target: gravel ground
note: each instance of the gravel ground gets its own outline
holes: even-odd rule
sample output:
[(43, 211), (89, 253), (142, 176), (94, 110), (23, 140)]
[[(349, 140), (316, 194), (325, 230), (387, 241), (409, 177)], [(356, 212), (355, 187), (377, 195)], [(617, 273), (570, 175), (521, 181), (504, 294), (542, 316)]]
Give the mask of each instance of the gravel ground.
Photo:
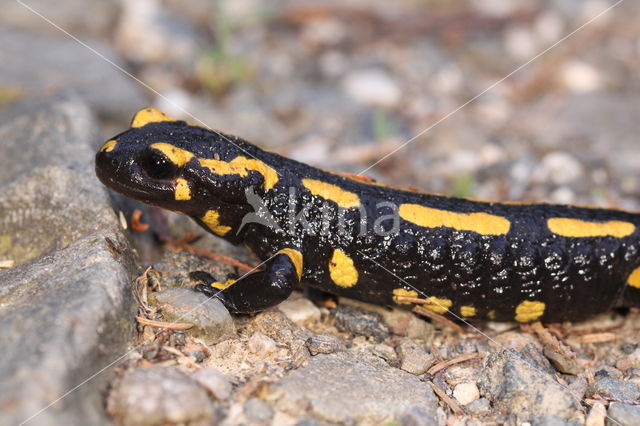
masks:
[[(640, 417), (640, 311), (611, 312), (580, 323), (522, 325), (482, 322), (451, 327), (412, 314), (343, 299), (313, 303), (299, 291), (279, 307), (253, 316), (232, 316), (216, 301), (205, 302), (190, 289), (189, 270), (205, 270), (221, 280), (243, 273), (243, 264), (258, 264), (245, 250), (206, 236), (188, 246), (191, 252), (162, 250), (159, 240), (184, 248), (174, 240), (199, 230), (186, 220), (114, 197), (115, 205), (126, 214), (138, 208), (151, 229), (133, 234), (121, 227), (104, 190), (92, 174), (91, 156), (102, 139), (123, 130), (135, 110), (152, 104), (170, 115), (233, 132), (266, 148), (319, 167), (367, 175), (388, 184), (481, 199), (574, 203), (639, 210), (640, 190), (640, 29), (636, 24), (640, 3), (625, 1), (603, 14), (613, 1), (404, 0), (296, 1), (216, 0), (60, 1), (33, 0), (24, 2), (87, 45), (77, 43), (16, 1), (0, 10), (0, 130), (6, 155), (0, 162), (0, 317), (5, 325), (0, 333), (0, 410), (5, 424), (135, 424), (316, 425), (333, 424), (430, 424), (634, 425)], [(82, 384), (79, 389), (57, 402), (67, 390)]]

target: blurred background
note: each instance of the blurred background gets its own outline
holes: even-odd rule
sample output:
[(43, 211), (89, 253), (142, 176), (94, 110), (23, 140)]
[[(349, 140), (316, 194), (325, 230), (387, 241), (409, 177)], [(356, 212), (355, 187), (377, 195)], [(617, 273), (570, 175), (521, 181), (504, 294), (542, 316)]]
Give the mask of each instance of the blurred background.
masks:
[[(240, 136), (273, 151), (316, 166), (353, 173), (363, 172), (381, 182), (402, 186), (414, 186), (426, 191), (481, 198), (591, 204), (637, 209), (640, 192), (640, 96), (640, 51), (639, 2), (625, 1), (598, 17), (615, 2), (601, 0), (527, 1), (495, 0), (340, 0), (325, 1), (295, 0), (138, 0), (128, 1), (106, 0), (4, 0), (0, 12), (0, 121), (10, 120), (23, 103), (72, 92), (86, 100), (101, 121), (104, 139), (125, 129), (134, 111), (151, 104), (178, 118), (186, 118)], [(503, 81), (499, 81), (583, 25), (581, 29)], [(380, 159), (413, 138), (408, 145), (372, 167)]]

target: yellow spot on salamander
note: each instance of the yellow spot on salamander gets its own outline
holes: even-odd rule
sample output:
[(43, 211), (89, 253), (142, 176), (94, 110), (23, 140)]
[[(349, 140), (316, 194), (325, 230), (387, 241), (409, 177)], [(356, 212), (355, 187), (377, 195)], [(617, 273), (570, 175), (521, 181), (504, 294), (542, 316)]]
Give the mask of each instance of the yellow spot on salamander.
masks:
[(175, 200), (191, 200), (191, 192), (188, 183), (185, 179), (181, 178), (177, 178), (174, 192)]
[(510, 228), (510, 221), (503, 217), (482, 212), (466, 213), (459, 213), (427, 207), (415, 204), (402, 204), (399, 208), (399, 216), (405, 220), (420, 226), (429, 228), (446, 227), (461, 231), (470, 231), (478, 233), (482, 235), (503, 235), (508, 233)]
[(475, 307), (471, 306), (461, 306), (460, 308), (460, 312), (461, 316), (466, 317), (471, 317), (475, 316), (477, 312)]
[(556, 234), (567, 237), (601, 237), (610, 236), (620, 238), (628, 236), (634, 233), (635, 229), (635, 225), (628, 222), (614, 220), (603, 222), (596, 222), (567, 218), (551, 218), (547, 220), (547, 225), (550, 231)]
[(351, 287), (355, 285), (358, 279), (358, 272), (354, 265), (354, 261), (345, 254), (345, 253), (338, 249), (335, 249), (329, 263), (329, 270), (331, 278), (335, 284), (341, 287)]
[(278, 254), (284, 254), (288, 256), (293, 264), (297, 272), (298, 280), (300, 280), (302, 276), (303, 268), (303, 256), (301, 252), (297, 250), (289, 248), (286, 248), (279, 251)]
[(627, 280), (627, 284), (632, 287), (636, 288), (640, 288), (640, 267), (639, 267), (635, 269), (634, 269), (630, 275)]
[(492, 320), (494, 320), (496, 317), (496, 311), (494, 310), (492, 310), (488, 312), (487, 317)]
[(417, 291), (413, 290), (407, 290), (403, 288), (398, 288), (393, 290), (393, 299), (395, 303), (400, 304), (411, 304), (412, 302), (399, 300), (396, 298), (401, 297), (405, 297), (418, 298), (418, 294)]
[(248, 175), (248, 171), (256, 171), (264, 176), (264, 181), (263, 185), (266, 190), (271, 189), (278, 181), (278, 176), (276, 171), (271, 167), (259, 160), (255, 159), (249, 159), (242, 156), (238, 156), (229, 162), (212, 159), (204, 159), (200, 158), (199, 161), (202, 166), (209, 168), (211, 172), (219, 175), (236, 174), (244, 177)]
[(236, 282), (236, 280), (230, 279), (227, 280), (227, 281), (223, 283), (221, 282), (214, 282), (209, 285), (214, 288), (219, 290), (223, 290), (227, 288)]
[(189, 161), (189, 160), (195, 156), (190, 152), (177, 147), (169, 143), (162, 142), (158, 142), (150, 145), (150, 147), (157, 150), (161, 152), (173, 163), (178, 167), (181, 167)]
[(357, 194), (344, 190), (336, 185), (313, 179), (303, 178), (302, 183), (312, 194), (334, 202), (343, 208), (347, 208), (358, 207), (360, 204), (360, 200)]
[(434, 296), (430, 296), (432, 297), (426, 298), (427, 302), (423, 306), (423, 307), (432, 311), (439, 314), (443, 314), (447, 312), (452, 305), (453, 304), (451, 300), (444, 298), (438, 298)]
[(113, 150), (117, 144), (117, 141), (113, 140), (109, 140), (100, 148), (100, 152), (109, 152), (113, 151)]
[(515, 310), (516, 315), (515, 320), (519, 322), (528, 322), (536, 320), (541, 317), (544, 313), (545, 309), (545, 305), (543, 302), (535, 301), (524, 301), (518, 305)]
[(229, 226), (225, 226), (220, 224), (220, 215), (218, 211), (212, 210), (208, 210), (201, 219), (207, 226), (214, 233), (219, 236), (223, 236), (229, 232), (232, 228)]
[(151, 107), (140, 110), (133, 117), (130, 128), (137, 128), (142, 127), (150, 123), (161, 122), (176, 121), (172, 118), (159, 110)]

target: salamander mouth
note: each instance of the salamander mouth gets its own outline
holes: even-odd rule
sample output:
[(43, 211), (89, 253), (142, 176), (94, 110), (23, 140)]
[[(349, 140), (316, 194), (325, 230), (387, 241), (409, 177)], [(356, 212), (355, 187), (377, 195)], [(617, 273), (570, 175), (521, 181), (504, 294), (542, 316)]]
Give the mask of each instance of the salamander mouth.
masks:
[[(135, 176), (141, 174), (130, 170), (128, 173), (116, 172), (110, 167), (106, 167), (97, 160), (96, 163), (96, 176), (105, 186), (114, 191), (125, 196), (147, 204), (162, 206), (168, 200), (173, 200), (174, 188), (174, 184), (169, 181), (163, 182), (151, 181), (146, 177), (142, 179), (136, 179)], [(143, 186), (137, 182), (144, 182)]]

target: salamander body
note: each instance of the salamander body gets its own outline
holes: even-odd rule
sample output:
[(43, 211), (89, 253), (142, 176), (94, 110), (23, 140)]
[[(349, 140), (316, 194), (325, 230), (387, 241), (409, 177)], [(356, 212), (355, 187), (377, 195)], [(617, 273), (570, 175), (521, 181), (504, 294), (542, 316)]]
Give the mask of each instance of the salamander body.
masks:
[(170, 118), (156, 109), (148, 108), (136, 113), (130, 129), (104, 143), (96, 157), (96, 174), (106, 186), (128, 197), (190, 216), (206, 230), (233, 243), (244, 244), (264, 262), (264, 270), (252, 273), (235, 282), (211, 283), (197, 289), (219, 298), (233, 312), (256, 312), (284, 301), (301, 280), (324, 291), (382, 305), (408, 305), (416, 302), (435, 312), (468, 319), (483, 318), (524, 322), (578, 320), (615, 307), (640, 305), (640, 215), (622, 211), (561, 205), (486, 202), (407, 191), (321, 170), (261, 149), (241, 139)]

